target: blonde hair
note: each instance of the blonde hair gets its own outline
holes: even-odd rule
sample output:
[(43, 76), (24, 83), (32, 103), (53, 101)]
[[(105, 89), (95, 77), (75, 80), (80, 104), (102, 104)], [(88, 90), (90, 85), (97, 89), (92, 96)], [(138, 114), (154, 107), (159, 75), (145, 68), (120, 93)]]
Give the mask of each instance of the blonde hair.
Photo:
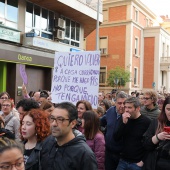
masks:
[(154, 104), (156, 104), (158, 99), (158, 96), (156, 91), (154, 90), (146, 90), (144, 93), (144, 95), (149, 95), (152, 99), (154, 102)]

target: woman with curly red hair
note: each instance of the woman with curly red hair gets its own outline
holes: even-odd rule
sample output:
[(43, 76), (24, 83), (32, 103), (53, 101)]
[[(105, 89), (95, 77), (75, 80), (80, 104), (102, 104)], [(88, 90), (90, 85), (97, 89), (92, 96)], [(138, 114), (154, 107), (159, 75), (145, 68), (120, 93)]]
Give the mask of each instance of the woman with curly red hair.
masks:
[(25, 148), (24, 155), (25, 166), (25, 170), (41, 170), (41, 162), (40, 157), (42, 157), (41, 152), (43, 148), (43, 141), (50, 133), (50, 126), (48, 118), (48, 116), (43, 110), (39, 109), (32, 109), (32, 110), (25, 113), (21, 121), (21, 125), (20, 129), (21, 133), (21, 138), (24, 139), (24, 144)]

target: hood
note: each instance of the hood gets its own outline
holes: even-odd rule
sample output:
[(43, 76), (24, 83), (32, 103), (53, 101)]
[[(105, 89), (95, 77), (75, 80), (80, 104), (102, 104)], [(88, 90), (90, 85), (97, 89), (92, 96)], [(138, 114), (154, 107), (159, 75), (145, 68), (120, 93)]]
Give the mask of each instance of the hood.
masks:
[(86, 142), (85, 136), (79, 131), (77, 130), (73, 130), (73, 132), (75, 136), (76, 137), (67, 143), (61, 146), (62, 147), (71, 146), (69, 145), (74, 145), (76, 142), (76, 144), (83, 141), (84, 142)]

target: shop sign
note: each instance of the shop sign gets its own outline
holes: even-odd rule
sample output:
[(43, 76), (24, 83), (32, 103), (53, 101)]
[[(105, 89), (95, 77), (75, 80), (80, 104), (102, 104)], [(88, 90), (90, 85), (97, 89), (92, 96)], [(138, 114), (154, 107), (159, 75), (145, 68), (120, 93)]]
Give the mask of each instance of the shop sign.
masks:
[(70, 48), (71, 53), (72, 52), (76, 52), (81, 51), (80, 49), (72, 48)]
[(23, 61), (32, 62), (32, 57), (19, 54), (18, 55), (18, 60)]
[(1, 39), (14, 42), (19, 43), (20, 43), (20, 32), (14, 31), (16, 30), (11, 30), (7, 28), (0, 27), (0, 39)]

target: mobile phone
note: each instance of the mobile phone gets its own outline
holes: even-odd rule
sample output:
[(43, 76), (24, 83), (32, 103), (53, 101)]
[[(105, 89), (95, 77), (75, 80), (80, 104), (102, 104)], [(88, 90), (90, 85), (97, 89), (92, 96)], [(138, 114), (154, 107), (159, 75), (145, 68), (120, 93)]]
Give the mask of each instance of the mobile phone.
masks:
[(165, 132), (170, 133), (170, 126), (165, 126), (164, 129)]

